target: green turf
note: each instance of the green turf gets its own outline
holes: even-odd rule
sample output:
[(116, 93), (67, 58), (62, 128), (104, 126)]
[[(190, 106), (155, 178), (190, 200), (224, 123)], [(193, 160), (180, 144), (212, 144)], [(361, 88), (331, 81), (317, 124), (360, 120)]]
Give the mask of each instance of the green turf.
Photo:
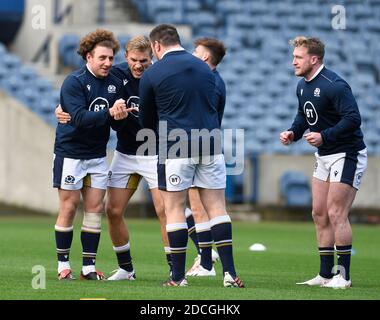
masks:
[[(154, 220), (129, 220), (133, 260), (138, 277), (136, 281), (106, 282), (75, 281), (67, 282), (56, 280), (56, 260), (54, 236), (54, 218), (1, 217), (0, 225), (0, 299), (66, 299), (97, 298), (139, 300), (152, 299), (156, 300), (195, 299), (207, 300), (220, 299), (246, 300), (257, 299), (379, 299), (380, 277), (380, 256), (378, 246), (380, 242), (380, 226), (353, 225), (355, 253), (352, 258), (351, 277), (353, 281), (353, 288), (346, 290), (295, 286), (296, 282), (310, 278), (318, 272), (319, 260), (316, 249), (313, 223), (293, 223), (281, 222), (249, 223), (235, 222), (233, 226), (233, 234), (235, 261), (238, 273), (245, 282), (247, 289), (223, 288), (220, 262), (216, 266), (217, 276), (213, 278), (189, 278), (189, 288), (163, 288), (160, 283), (167, 278), (168, 269), (160, 238), (158, 222)], [(102, 235), (97, 262), (97, 267), (108, 275), (116, 266), (116, 260), (106, 228), (108, 224), (104, 221), (104, 231)], [(75, 230), (71, 258), (72, 270), (78, 276), (81, 268), (80, 227), (77, 223)], [(46, 270), (46, 289), (32, 289), (32, 278), (38, 274), (31, 273), (34, 265), (42, 265)], [(257, 242), (265, 244), (268, 250), (264, 252), (252, 252), (248, 250), (249, 246)], [(196, 253), (191, 242), (187, 262), (188, 268), (192, 262)]]

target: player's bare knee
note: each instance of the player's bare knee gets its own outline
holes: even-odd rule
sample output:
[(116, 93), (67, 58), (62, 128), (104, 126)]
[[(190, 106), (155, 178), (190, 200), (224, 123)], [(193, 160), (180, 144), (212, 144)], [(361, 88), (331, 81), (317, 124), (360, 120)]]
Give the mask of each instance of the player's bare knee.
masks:
[(85, 209), (84, 207), (85, 212), (89, 212), (100, 213), (104, 212), (104, 206), (103, 202), (99, 202), (101, 203), (95, 203), (85, 204)]
[(106, 215), (110, 223), (111, 222), (118, 221), (122, 219), (123, 219), (123, 210), (115, 206), (109, 205), (107, 205), (106, 208)]
[(333, 226), (336, 226), (346, 221), (346, 217), (342, 211), (335, 207), (328, 210), (328, 214), (329, 220)]
[(77, 207), (78, 206), (74, 203), (70, 202), (65, 202), (60, 206), (59, 215), (62, 217), (74, 217), (76, 213)]

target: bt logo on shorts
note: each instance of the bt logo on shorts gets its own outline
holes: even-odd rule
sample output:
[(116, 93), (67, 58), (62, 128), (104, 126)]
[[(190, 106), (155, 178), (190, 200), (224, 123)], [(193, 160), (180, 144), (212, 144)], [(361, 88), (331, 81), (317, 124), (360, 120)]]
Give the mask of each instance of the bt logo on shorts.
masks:
[(181, 178), (177, 175), (174, 174), (170, 176), (169, 179), (170, 184), (174, 186), (179, 185), (181, 182)]
[(74, 184), (75, 180), (75, 177), (71, 175), (69, 175), (65, 177), (65, 184)]
[(111, 179), (113, 173), (114, 172), (110, 171), (108, 173), (108, 179)]

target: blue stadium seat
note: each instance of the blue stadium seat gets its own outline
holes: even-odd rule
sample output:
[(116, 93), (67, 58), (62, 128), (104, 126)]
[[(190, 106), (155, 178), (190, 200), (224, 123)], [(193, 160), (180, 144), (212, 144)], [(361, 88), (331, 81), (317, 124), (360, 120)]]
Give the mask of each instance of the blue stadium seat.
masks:
[(6, 53), (2, 57), (2, 65), (9, 69), (14, 69), (20, 67), (22, 63), (20, 59), (16, 56), (15, 55)]
[(52, 84), (48, 79), (44, 78), (38, 78), (33, 81), (33, 83), (35, 88), (41, 93), (44, 93), (53, 90), (53, 88)]
[(59, 39), (58, 46), (58, 51), (60, 59), (65, 66), (73, 66), (73, 61), (71, 60), (71, 56), (75, 55), (77, 50), (79, 46), (80, 38), (78, 35), (74, 34), (65, 34)]
[(20, 78), (15, 75), (11, 74), (10, 76), (4, 78), (1, 82), (1, 86), (8, 92), (13, 95), (14, 94), (20, 90), (22, 89), (22, 85), (20, 82)]
[(303, 173), (295, 171), (287, 171), (281, 176), (280, 181), (280, 187), (281, 195), (284, 199), (287, 206), (298, 207), (306, 207), (311, 205), (311, 192), (309, 182), (309, 180)]
[(132, 37), (130, 35), (126, 34), (120, 34), (117, 37), (118, 42), (119, 40), (120, 47), (120, 51), (118, 52), (122, 52), (124, 55), (126, 45), (130, 40)]
[(23, 81), (27, 81), (32, 80), (38, 77), (37, 73), (36, 72), (33, 68), (28, 66), (22, 65), (17, 71), (17, 73)]
[(119, 64), (125, 62), (125, 51), (121, 51), (121, 49), (114, 57), (113, 65), (114, 63), (114, 65)]

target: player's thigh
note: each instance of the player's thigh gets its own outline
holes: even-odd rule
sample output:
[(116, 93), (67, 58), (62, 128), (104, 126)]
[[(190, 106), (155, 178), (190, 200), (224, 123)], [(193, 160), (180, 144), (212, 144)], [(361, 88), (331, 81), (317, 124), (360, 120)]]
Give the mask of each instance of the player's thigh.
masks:
[(128, 205), (129, 202), (135, 192), (136, 189), (117, 188), (109, 187), (107, 188), (106, 205), (106, 212), (108, 217), (111, 218), (115, 216), (123, 216), (123, 214)]
[(101, 189), (90, 187), (83, 187), (82, 190), (82, 194), (85, 212), (94, 213), (101, 213), (104, 211), (104, 207), (103, 202), (106, 190), (105, 189)]
[(321, 217), (327, 217), (327, 201), (329, 190), (330, 184), (328, 181), (324, 181), (314, 177), (312, 179), (312, 205), (313, 215)]
[(87, 175), (87, 171), (83, 169), (83, 164), (85, 160), (66, 158), (58, 155), (54, 155), (53, 168), (53, 186), (62, 190), (80, 190), (83, 186), (83, 178)]
[(177, 192), (181, 191), (186, 190), (191, 187), (194, 177), (196, 165), (194, 159), (190, 158), (177, 158), (175, 159), (165, 159), (163, 163), (159, 162), (157, 166), (157, 170), (158, 184), (160, 190), (171, 192)]
[[(330, 185), (327, 201), (327, 208), (330, 216), (334, 216), (335, 220), (336, 218), (345, 220), (348, 216), (351, 207), (357, 193), (357, 189), (345, 183), (336, 182), (332, 182)], [(338, 217), (335, 216), (338, 215)]]
[(365, 149), (358, 152), (350, 152), (338, 154), (340, 156), (335, 159), (332, 163), (330, 169), (330, 182), (339, 182), (347, 184), (354, 187), (354, 188), (359, 189), (360, 184), (365, 171), (367, 167), (367, 150)]
[(200, 198), (208, 215), (209, 218), (211, 219), (217, 216), (225, 215), (227, 214), (226, 210), (225, 199), (225, 189), (211, 189), (199, 188)]
[(141, 179), (141, 175), (137, 173), (139, 169), (139, 164), (136, 159), (136, 156), (129, 155), (125, 154), (115, 151), (113, 159), (109, 169), (108, 178), (108, 187), (118, 188), (137, 189), (138, 186)]
[(196, 167), (193, 184), (196, 187), (208, 189), (226, 189), (226, 169), (225, 162), (223, 154), (219, 154), (217, 155), (207, 156), (203, 156), (200, 160)]
[(164, 202), (167, 223), (177, 223), (185, 221), (185, 217), (184, 213), (185, 209), (187, 190), (179, 191), (175, 192), (171, 191), (162, 191), (161, 189), (160, 193), (161, 192)]
[(135, 156), (136, 167), (136, 171), (146, 181), (150, 190), (159, 188), (158, 187), (158, 179), (157, 170), (158, 156)]
[(59, 211), (59, 215), (64, 216), (74, 216), (75, 214), (80, 201), (80, 190), (70, 190), (58, 189), (59, 201), (60, 210)]
[(195, 223), (200, 223), (209, 221), (208, 215), (205, 209), (201, 200), (200, 195), (198, 188), (192, 188), (188, 189), (188, 198), (189, 200), (192, 213)]

